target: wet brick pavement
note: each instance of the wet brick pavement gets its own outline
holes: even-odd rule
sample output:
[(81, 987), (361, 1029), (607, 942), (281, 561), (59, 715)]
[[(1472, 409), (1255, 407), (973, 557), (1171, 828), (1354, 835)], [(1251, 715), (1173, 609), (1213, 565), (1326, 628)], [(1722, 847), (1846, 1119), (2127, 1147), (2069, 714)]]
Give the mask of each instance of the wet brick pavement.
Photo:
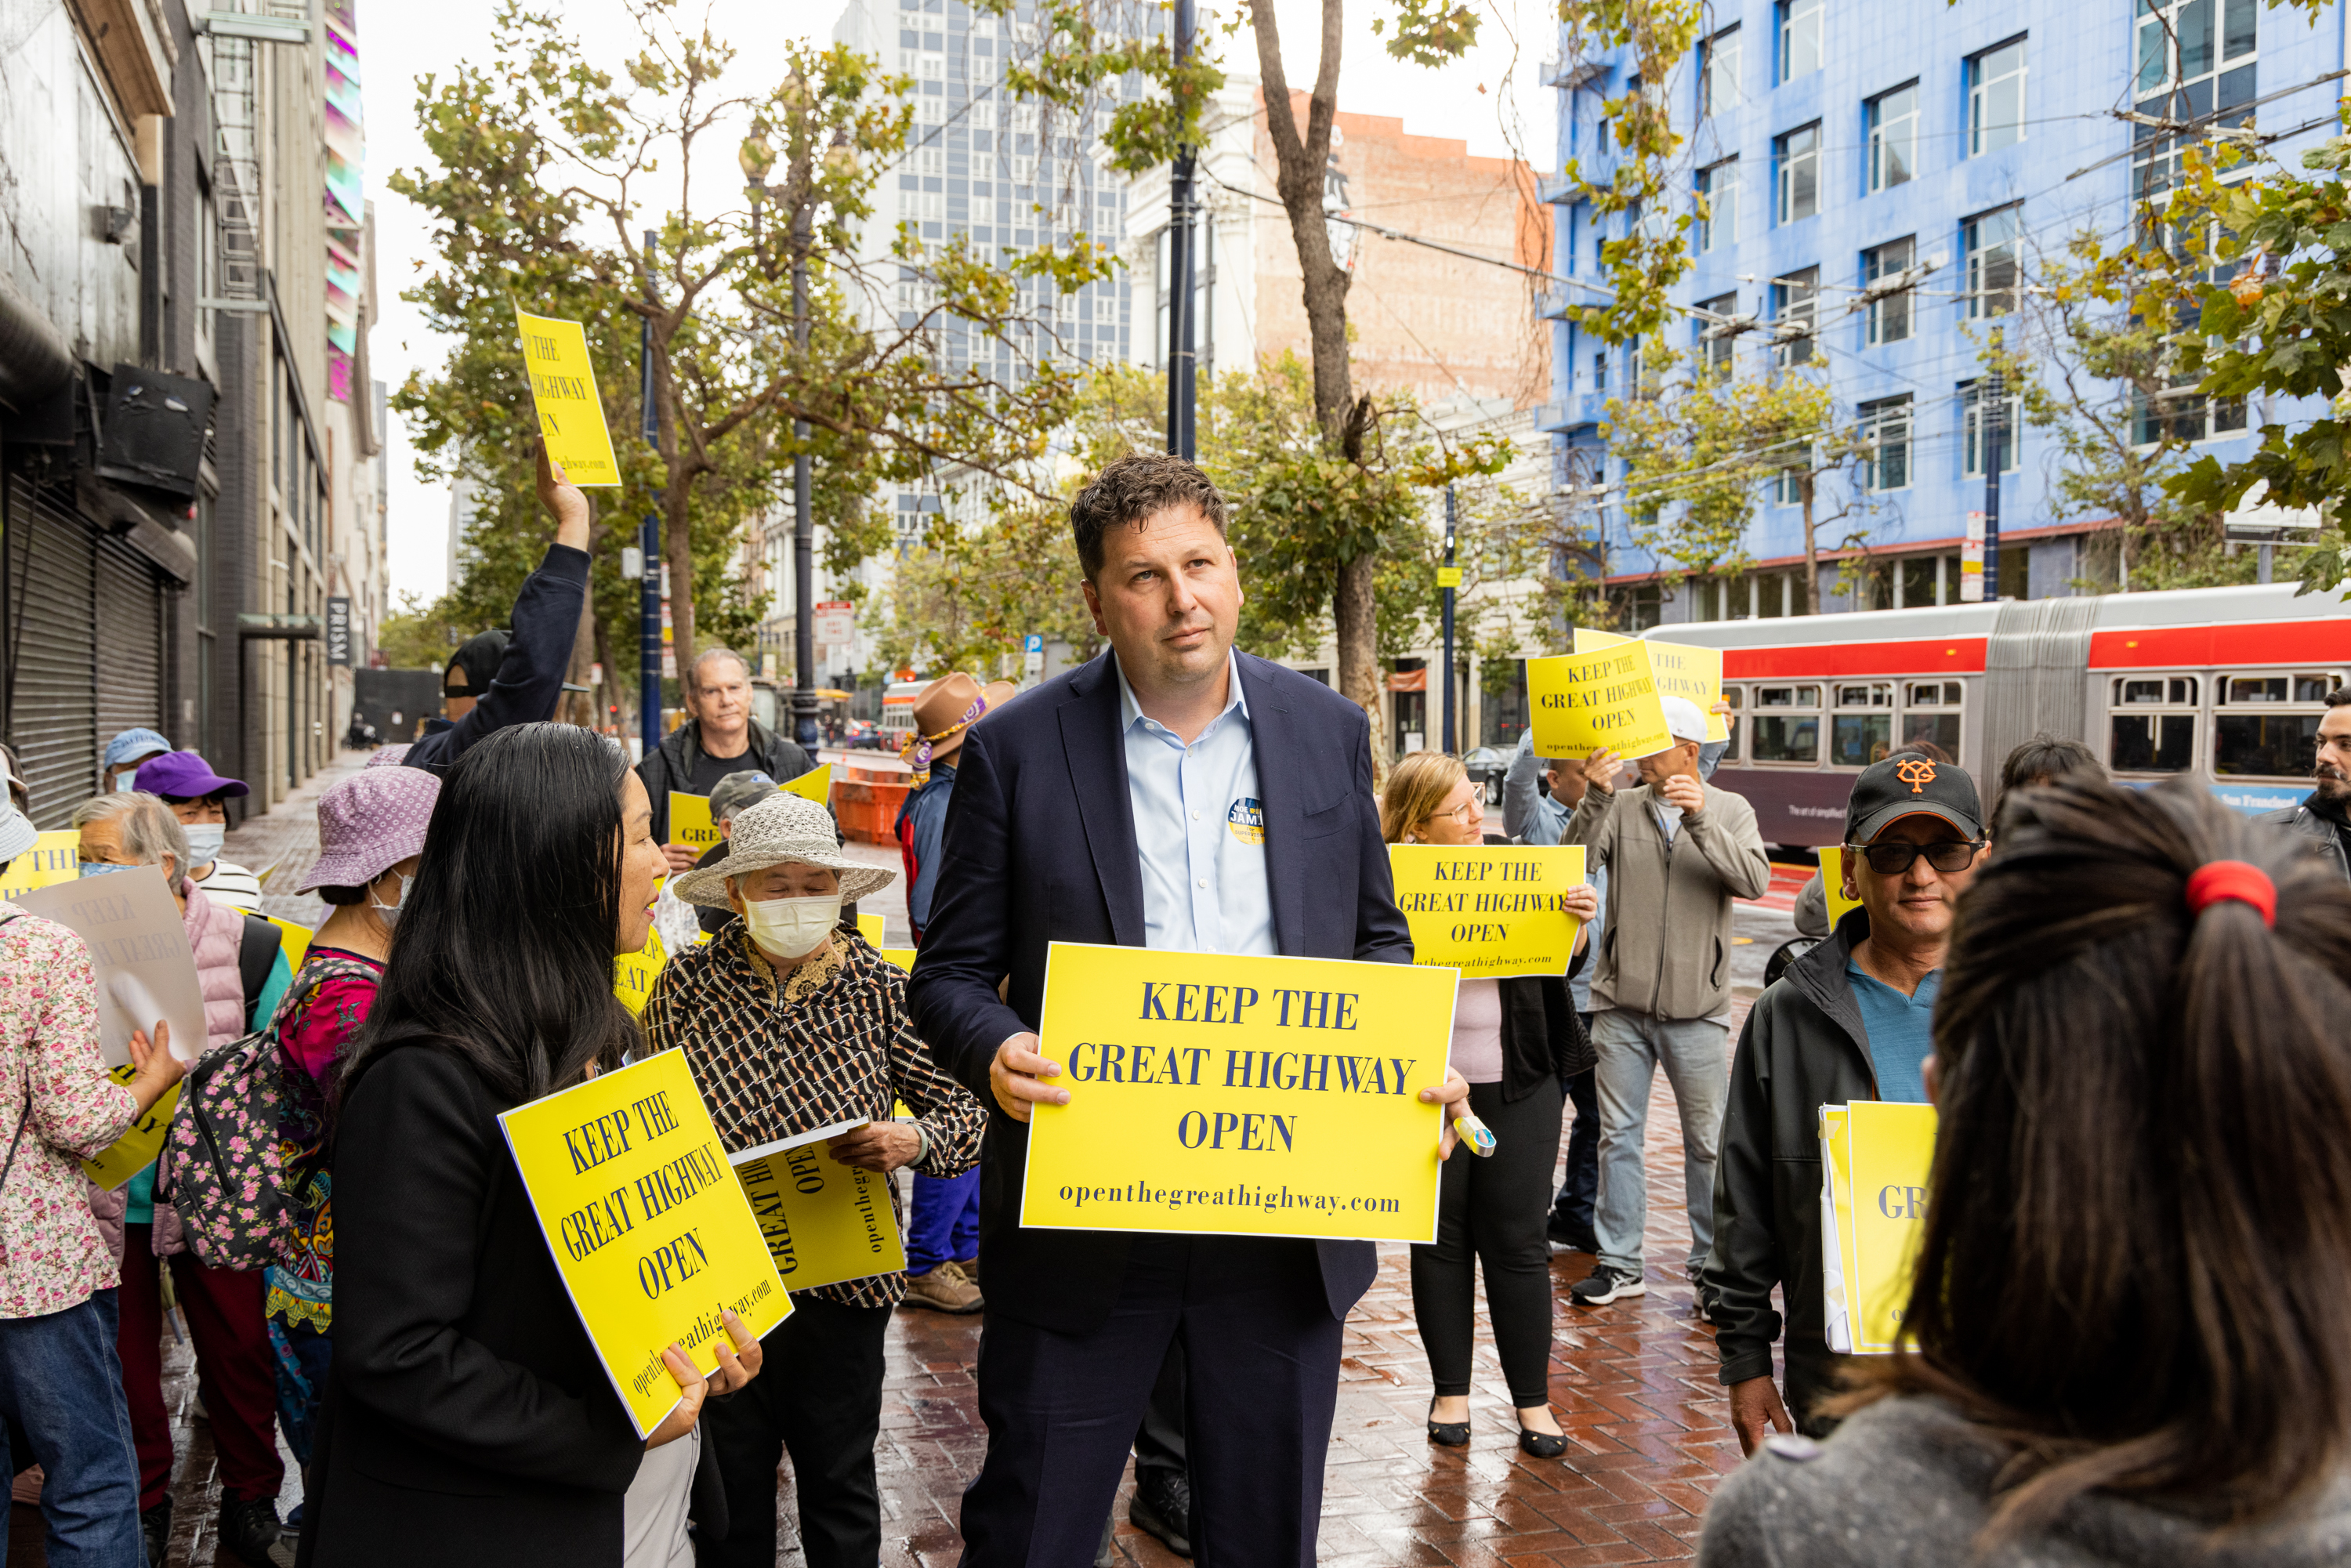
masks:
[[(1378, 1280), (1349, 1321), (1318, 1557), (1324, 1568), (1453, 1564), (1462, 1568), (1640, 1563), (1691, 1558), (1708, 1495), (1739, 1460), (1708, 1327), (1694, 1317), (1691, 1287), (1680, 1270), (1687, 1246), (1677, 1120), (1662, 1074), (1652, 1097), (1646, 1297), (1592, 1310), (1570, 1305), (1567, 1287), (1592, 1266), (1588, 1255), (1556, 1253), (1552, 1265), (1558, 1307), (1550, 1392), (1572, 1447), (1560, 1460), (1532, 1460), (1515, 1448), (1515, 1420), (1481, 1312), (1472, 1403), (1473, 1441), (1467, 1450), (1437, 1448), (1424, 1436), (1431, 1383), (1411, 1314), (1406, 1249), (1383, 1246)], [(880, 1467), (884, 1518), (883, 1563), (893, 1568), (946, 1568), (959, 1554), (958, 1501), (986, 1448), (972, 1385), (980, 1321), (901, 1311), (890, 1330)], [(220, 1500), (208, 1428), (194, 1417), (193, 1366), (183, 1344), (166, 1342), (166, 1385), (178, 1452), (172, 1568), (207, 1568), (215, 1562), (213, 1520)], [(350, 754), (287, 803), (232, 834), (229, 855), (258, 869), (282, 859), (289, 886), (315, 853), (315, 794), (363, 759)], [(1740, 967), (1754, 967), (1791, 932), (1782, 914), (1741, 906)], [(1171, 1568), (1182, 1561), (1125, 1521), (1131, 1471), (1115, 1512), (1118, 1561), (1142, 1568)], [(43, 1562), (37, 1511), (13, 1507), (6, 1568), (35, 1568)], [(788, 1476), (779, 1499), (781, 1564), (801, 1565)], [(272, 897), (270, 912), (316, 921), (316, 900)], [(902, 941), (903, 901), (893, 901), (892, 938)], [(290, 1467), (282, 1509), (299, 1497)], [(1736, 1003), (1732, 1037), (1748, 1003)]]

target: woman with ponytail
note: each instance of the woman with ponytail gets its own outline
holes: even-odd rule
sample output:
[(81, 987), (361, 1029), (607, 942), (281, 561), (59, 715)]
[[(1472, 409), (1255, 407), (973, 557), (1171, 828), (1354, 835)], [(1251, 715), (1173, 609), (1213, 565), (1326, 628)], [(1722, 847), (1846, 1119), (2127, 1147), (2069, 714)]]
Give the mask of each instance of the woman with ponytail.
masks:
[(448, 771), (434, 806), (375, 998), (341, 1078), (334, 1124), (335, 1348), (314, 1452), (301, 1563), (329, 1568), (403, 1568), (419, 1562), (682, 1568), (693, 1561), (686, 1526), (689, 1488), (706, 1528), (725, 1529), (715, 1474), (695, 1427), (705, 1395), (728, 1393), (758, 1372), (759, 1349), (732, 1312), (724, 1314), (740, 1361), (721, 1342), (718, 1371), (705, 1381), (673, 1345), (664, 1355), (685, 1396), (647, 1441), (639, 1441), (569, 1300), (496, 1123), (497, 1113), (619, 1066), (638, 1033), (612, 990), (613, 956), (643, 946), (664, 864), (643, 788), (616, 747), (582, 727), (534, 723), (491, 733)]
[(2065, 779), (2004, 801), (1998, 846), (1963, 902), (1937, 1012), (1927, 1083), (1940, 1113), (1923, 1234), (1905, 1322), (1912, 1348), (1873, 1365), (1842, 1404), (1852, 1416), (1825, 1444), (1778, 1434), (1713, 1499), (1701, 1552), (1702, 1564), (2119, 1564), (2312, 1565), (2351, 1561), (2351, 893), (2330, 865), (2182, 783), (2144, 792)]

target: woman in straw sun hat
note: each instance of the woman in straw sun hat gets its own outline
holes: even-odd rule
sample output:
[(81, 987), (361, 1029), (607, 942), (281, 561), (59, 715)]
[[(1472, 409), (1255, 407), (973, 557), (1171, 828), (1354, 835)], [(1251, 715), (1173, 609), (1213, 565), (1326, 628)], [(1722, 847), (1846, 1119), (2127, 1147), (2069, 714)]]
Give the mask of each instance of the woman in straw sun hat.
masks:
[[(846, 1124), (859, 1124), (827, 1141), (831, 1160), (883, 1174), (908, 1165), (925, 1175), (951, 1177), (977, 1163), (985, 1116), (976, 1099), (935, 1066), (904, 1005), (904, 974), (841, 921), (841, 904), (888, 885), (898, 873), (847, 857), (822, 806), (780, 792), (736, 816), (725, 858), (677, 878), (678, 897), (736, 914), (708, 944), (674, 957), (658, 976), (642, 1018), (650, 1051), (682, 1049), (729, 1155)], [(795, 1312), (767, 1340), (778, 1372), (706, 1412), (726, 1492), (730, 1532), (705, 1548), (705, 1565), (774, 1564), (778, 1462), (789, 1450), (806, 1552), (811, 1563), (875, 1563), (882, 1543), (874, 1453), (880, 1425), (884, 1328), (907, 1286), (895, 1271), (792, 1291)], [(913, 1121), (892, 1121), (893, 1100), (911, 1108)]]

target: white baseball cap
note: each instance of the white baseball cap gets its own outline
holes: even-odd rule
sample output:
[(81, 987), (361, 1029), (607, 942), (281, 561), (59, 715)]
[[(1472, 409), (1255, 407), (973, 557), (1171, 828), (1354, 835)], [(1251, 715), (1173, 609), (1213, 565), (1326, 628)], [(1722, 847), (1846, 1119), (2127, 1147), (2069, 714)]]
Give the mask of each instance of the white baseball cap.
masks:
[(1667, 728), (1677, 741), (1695, 741), (1702, 743), (1706, 740), (1708, 726), (1705, 713), (1691, 700), (1683, 696), (1667, 695), (1660, 699)]

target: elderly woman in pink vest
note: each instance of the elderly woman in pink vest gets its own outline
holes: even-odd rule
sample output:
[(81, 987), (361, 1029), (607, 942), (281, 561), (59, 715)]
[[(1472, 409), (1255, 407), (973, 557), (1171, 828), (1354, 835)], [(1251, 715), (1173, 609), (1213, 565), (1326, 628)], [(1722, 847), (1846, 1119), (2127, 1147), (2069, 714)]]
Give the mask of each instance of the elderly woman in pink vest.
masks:
[[(285, 1476), (275, 1438), (277, 1406), (275, 1360), (264, 1313), (264, 1273), (210, 1268), (183, 1248), (176, 1212), (153, 1201), (154, 1172), (151, 1167), (114, 1194), (99, 1194), (92, 1203), (101, 1220), (119, 1219), (125, 1227), (118, 1345), (141, 1475), (140, 1511), (151, 1563), (161, 1564), (171, 1525), (172, 1433), (161, 1384), (161, 1342), (164, 1333), (157, 1259), (167, 1259), (196, 1356), (200, 1393), (210, 1419), (224, 1493), (217, 1534), (231, 1552), (255, 1568), (292, 1562), (293, 1537), (285, 1534), (275, 1507)], [(211, 898), (187, 875), (191, 853), (184, 830), (171, 808), (155, 795), (126, 790), (95, 797), (76, 810), (81, 875), (87, 879), (141, 865), (159, 865), (181, 906), (205, 1005), (207, 1050), (235, 1040), (272, 1017), (291, 979), (277, 926)]]

